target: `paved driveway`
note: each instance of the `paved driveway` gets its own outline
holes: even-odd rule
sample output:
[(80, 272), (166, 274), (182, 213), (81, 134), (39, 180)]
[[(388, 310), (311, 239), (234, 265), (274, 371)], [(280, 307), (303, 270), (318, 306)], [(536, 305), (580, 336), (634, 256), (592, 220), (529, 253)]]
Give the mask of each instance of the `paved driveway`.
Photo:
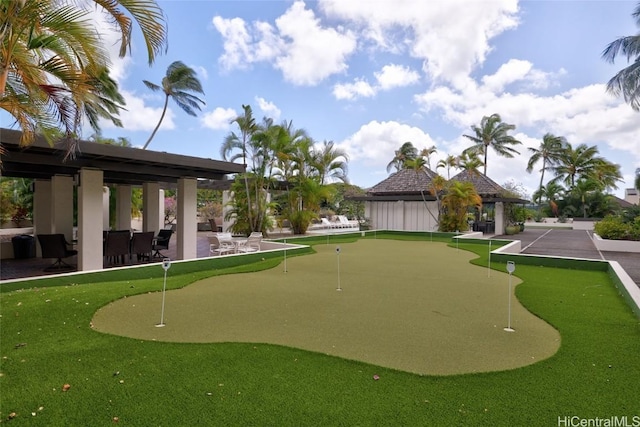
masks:
[(520, 240), (522, 244), (522, 253), (531, 254), (592, 259), (617, 261), (632, 279), (635, 283), (640, 285), (640, 253), (612, 252), (600, 252), (595, 246), (591, 238), (591, 232), (583, 230), (549, 229), (524, 229), (526, 230), (514, 236), (503, 235), (495, 237), (510, 240)]

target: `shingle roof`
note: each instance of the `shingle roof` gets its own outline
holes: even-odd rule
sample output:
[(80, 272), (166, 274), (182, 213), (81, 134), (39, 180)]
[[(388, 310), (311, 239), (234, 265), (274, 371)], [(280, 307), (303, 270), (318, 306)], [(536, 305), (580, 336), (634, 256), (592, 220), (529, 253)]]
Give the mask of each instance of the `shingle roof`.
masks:
[(404, 169), (392, 174), (387, 178), (374, 186), (368, 190), (368, 194), (373, 195), (408, 194), (416, 194), (422, 191), (427, 193), (431, 186), (432, 177), (438, 176), (436, 173), (427, 168), (423, 168), (422, 170), (418, 171), (411, 169)]
[(451, 178), (452, 181), (467, 182), (471, 182), (474, 186), (478, 194), (482, 196), (499, 196), (506, 190), (505, 189), (486, 176), (479, 172), (474, 170), (465, 170)]

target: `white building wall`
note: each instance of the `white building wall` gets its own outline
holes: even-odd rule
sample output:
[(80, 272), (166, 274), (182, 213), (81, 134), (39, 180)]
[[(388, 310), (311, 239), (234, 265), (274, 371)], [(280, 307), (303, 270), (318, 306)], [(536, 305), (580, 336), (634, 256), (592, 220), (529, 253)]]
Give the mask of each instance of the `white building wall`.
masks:
[(160, 229), (164, 228), (164, 192), (161, 197), (160, 185), (157, 183), (148, 182), (143, 184), (143, 230), (148, 232), (151, 231), (157, 234)]
[[(34, 183), (33, 212), (34, 238), (38, 234), (52, 234), (52, 226), (51, 209), (52, 203), (51, 198), (51, 181), (36, 179)], [(40, 258), (42, 253), (39, 243), (36, 243), (36, 256)]]
[(69, 176), (54, 175), (51, 180), (51, 195), (50, 216), (52, 221), (51, 228), (51, 233), (61, 233), (65, 235), (66, 240), (70, 242), (73, 238), (73, 177)]
[(129, 185), (118, 185), (116, 191), (116, 229), (121, 230), (131, 230), (131, 211), (132, 203), (131, 199), (132, 195), (132, 187)]
[(365, 215), (371, 220), (372, 228), (408, 231), (437, 231), (437, 203), (432, 201), (426, 202), (400, 201), (373, 201), (365, 203)]

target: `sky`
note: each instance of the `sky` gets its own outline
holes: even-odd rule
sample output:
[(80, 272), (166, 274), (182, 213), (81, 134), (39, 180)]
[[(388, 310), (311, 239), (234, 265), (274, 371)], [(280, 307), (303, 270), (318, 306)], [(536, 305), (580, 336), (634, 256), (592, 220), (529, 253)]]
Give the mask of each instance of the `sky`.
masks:
[[(639, 32), (631, 15), (637, 3), (633, 1), (397, 0), (236, 1), (196, 0), (159, 0), (169, 24), (168, 50), (150, 68), (140, 38), (134, 39), (133, 54), (123, 59), (117, 58), (116, 36), (105, 30), (103, 35), (113, 54), (111, 71), (127, 101), (127, 110), (121, 113), (124, 129), (103, 123), (103, 137), (128, 137), (134, 146), (143, 146), (160, 117), (164, 96), (143, 86), (143, 79), (160, 84), (169, 63), (179, 60), (194, 69), (203, 85), (205, 105), (198, 117), (191, 117), (171, 102), (164, 122), (148, 149), (221, 160), (220, 147), (226, 135), (238, 129), (230, 122), (242, 112), (242, 104), (251, 104), (255, 118), (270, 117), (277, 123), (290, 120), (295, 128), (304, 128), (316, 142), (331, 141), (348, 153), (349, 182), (367, 189), (389, 176), (386, 168), (398, 148), (408, 140), (419, 149), (434, 146), (438, 149), (430, 160), (432, 169), (446, 155), (457, 155), (471, 144), (464, 136), (484, 117), (495, 113), (517, 128), (511, 134), (521, 141), (520, 155), (509, 160), (489, 151), (487, 175), (501, 185), (509, 181), (522, 185), (529, 195), (538, 187), (540, 172), (525, 172), (530, 155), (526, 147), (538, 147), (545, 132), (564, 137), (572, 144), (596, 145), (602, 157), (620, 165), (624, 180), (613, 193), (622, 197), (625, 189), (632, 187), (635, 168), (640, 167), (640, 114), (605, 90), (606, 82), (628, 63), (624, 57), (609, 65), (600, 56), (606, 45), (618, 38)], [(105, 26), (96, 17), (96, 29)], [(446, 177), (446, 168), (438, 171)]]

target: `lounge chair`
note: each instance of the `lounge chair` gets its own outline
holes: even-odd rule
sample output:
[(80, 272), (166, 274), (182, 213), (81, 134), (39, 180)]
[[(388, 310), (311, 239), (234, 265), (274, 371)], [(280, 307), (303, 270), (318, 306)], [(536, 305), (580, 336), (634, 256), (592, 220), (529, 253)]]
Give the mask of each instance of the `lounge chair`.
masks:
[(341, 228), (359, 228), (359, 224), (358, 221), (354, 220), (352, 221), (348, 220), (346, 216), (342, 215), (337, 215)]
[(210, 250), (210, 255), (222, 255), (231, 253), (235, 252), (235, 247), (233, 243), (230, 239), (228, 240), (221, 240), (218, 235), (214, 234), (214, 235), (209, 236)]
[(76, 268), (62, 261), (63, 258), (72, 257), (70, 256), (77, 255), (77, 250), (69, 249), (70, 244), (66, 240), (64, 234), (38, 234), (37, 237), (41, 247), (42, 258), (54, 258), (57, 260), (43, 271), (51, 271), (69, 269), (74, 269)]
[(243, 253), (256, 252), (261, 250), (260, 246), (263, 236), (261, 232), (252, 232), (245, 242), (238, 243), (237, 252)]
[(160, 250), (168, 250), (171, 237), (173, 233), (173, 230), (167, 229), (161, 229), (158, 233), (154, 240), (155, 240), (153, 244), (152, 248), (154, 252), (152, 258), (165, 258), (165, 255), (160, 252)]
[(337, 228), (335, 223), (330, 222), (326, 217), (322, 217), (324, 218), (321, 218), (321, 224), (323, 228), (328, 228), (330, 229)]

